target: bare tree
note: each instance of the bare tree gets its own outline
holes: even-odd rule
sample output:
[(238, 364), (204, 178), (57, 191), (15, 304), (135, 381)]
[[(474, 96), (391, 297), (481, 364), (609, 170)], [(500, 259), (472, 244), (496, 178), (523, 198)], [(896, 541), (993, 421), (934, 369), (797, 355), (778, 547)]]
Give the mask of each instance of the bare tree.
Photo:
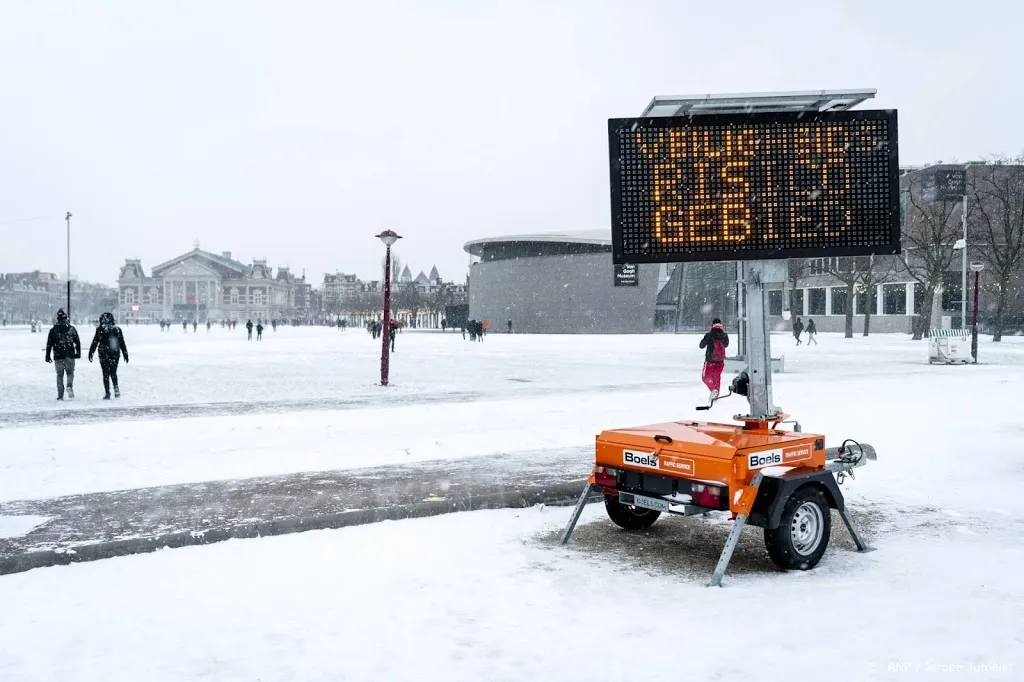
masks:
[(1024, 153), (1010, 159), (1001, 157), (994, 159), (990, 165), (973, 167), (968, 184), (969, 201), (974, 207), (969, 216), (969, 225), (972, 241), (977, 245), (981, 258), (989, 267), (992, 274), (991, 279), (996, 295), (996, 308), (993, 323), (993, 342), (1001, 341), (1004, 319), (1012, 282), (1024, 265)]
[(845, 287), (846, 302), (845, 307), (845, 338), (853, 338), (854, 299), (857, 285), (860, 281), (862, 268), (858, 266), (857, 257), (841, 257), (833, 259), (826, 259), (828, 274), (843, 283)]
[(942, 305), (938, 297), (945, 273), (950, 269), (955, 253), (953, 246), (961, 234), (961, 223), (953, 215), (960, 216), (962, 203), (936, 202), (928, 200), (925, 191), (929, 176), (926, 170), (908, 174), (902, 190), (907, 202), (907, 208), (902, 236), (903, 250), (902, 268), (924, 290), (924, 304), (913, 325), (913, 339), (921, 339), (928, 328), (935, 306)]
[(414, 320), (422, 308), (424, 303), (421, 295), (414, 285), (410, 284), (401, 284), (397, 287), (393, 288), (393, 309), (409, 314)]
[(863, 256), (854, 258), (854, 267), (858, 277), (857, 282), (857, 287), (862, 289), (865, 295), (863, 336), (869, 336), (871, 316), (877, 305), (877, 286), (891, 281), (897, 273), (901, 264), (899, 259), (883, 256)]
[[(393, 285), (399, 282), (400, 275), (402, 270), (403, 262), (401, 258), (392, 250), (391, 256), (392, 270), (391, 280)], [(381, 269), (381, 280), (383, 283), (384, 277), (386, 256), (382, 257), (380, 265)]]
[(452, 295), (447, 286), (442, 284), (433, 291), (426, 299), (425, 304), (428, 310), (435, 315), (442, 316), (444, 313), (447, 305), (449, 305), (452, 299)]

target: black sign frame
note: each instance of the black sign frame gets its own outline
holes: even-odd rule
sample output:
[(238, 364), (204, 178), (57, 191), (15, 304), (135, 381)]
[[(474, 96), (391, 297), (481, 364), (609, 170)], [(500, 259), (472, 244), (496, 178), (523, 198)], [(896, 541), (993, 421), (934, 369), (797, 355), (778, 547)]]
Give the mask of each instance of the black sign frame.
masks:
[[(637, 263), (664, 263), (830, 257), (899, 254), (901, 250), (901, 205), (900, 201), (897, 110), (864, 110), (860, 111), (815, 112), (759, 112), (748, 114), (715, 114), (688, 116), (617, 119), (608, 119), (611, 202), (611, 223), (613, 259), (614, 264)], [(789, 248), (740, 249), (688, 250), (684, 247), (669, 253), (651, 253), (635, 250), (625, 251), (623, 233), (623, 189), (621, 181), (622, 152), (618, 137), (622, 130), (652, 129), (663, 130), (709, 126), (744, 126), (774, 124), (785, 126), (796, 126), (810, 121), (818, 122), (887, 121), (888, 185), (887, 189), (888, 231), (884, 243), (855, 246), (832, 246)]]
[(614, 286), (618, 287), (625, 286), (639, 286), (639, 269), (637, 264), (633, 263), (616, 263), (614, 266)]

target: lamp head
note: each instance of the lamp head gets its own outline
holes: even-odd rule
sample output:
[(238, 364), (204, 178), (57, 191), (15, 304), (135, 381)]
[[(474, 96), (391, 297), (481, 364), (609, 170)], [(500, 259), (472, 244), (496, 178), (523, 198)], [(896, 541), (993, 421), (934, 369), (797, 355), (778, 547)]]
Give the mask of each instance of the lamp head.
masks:
[(392, 230), (388, 229), (375, 236), (378, 238), (388, 247), (392, 246), (402, 237)]

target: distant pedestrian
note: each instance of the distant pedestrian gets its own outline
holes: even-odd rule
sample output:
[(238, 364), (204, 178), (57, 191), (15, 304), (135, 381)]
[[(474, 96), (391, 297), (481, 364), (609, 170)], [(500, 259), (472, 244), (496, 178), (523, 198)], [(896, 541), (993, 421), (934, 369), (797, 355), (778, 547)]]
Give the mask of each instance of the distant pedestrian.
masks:
[(207, 320), (206, 324), (206, 328), (208, 332), (211, 330), (211, 324), (210, 320)]
[(187, 332), (188, 323), (187, 320), (183, 320), (182, 324), (184, 333), (185, 332), (186, 334)]
[(466, 338), (466, 324), (464, 321), (461, 325), (461, 331), (463, 340), (467, 339)]
[(511, 319), (510, 318), (507, 322), (507, 329), (509, 334), (511, 334), (513, 329), (513, 323)]
[(817, 345), (816, 336), (817, 331), (813, 319), (809, 319), (807, 324), (806, 331), (808, 335), (808, 345), (812, 344)]
[(277, 321), (278, 320), (274, 319), (271, 321), (271, 325), (274, 332), (278, 331), (277, 330)]
[(88, 358), (89, 362), (93, 361), (94, 354), (98, 351), (105, 394), (103, 400), (110, 400), (110, 385), (113, 384), (114, 398), (120, 398), (120, 393), (117, 372), (120, 357), (122, 353), (127, 364), (129, 359), (122, 331), (115, 323), (112, 313), (107, 312), (100, 315), (100, 321), (89, 349)]
[(804, 327), (803, 323), (798, 316), (793, 322), (792, 331), (794, 337), (796, 341), (796, 345), (801, 345), (802, 343), (800, 337), (803, 331)]
[(262, 340), (262, 334), (264, 328), (260, 319), (256, 324), (257, 338), (258, 341)]
[(56, 323), (49, 332), (45, 354), (45, 362), (54, 364), (56, 372), (56, 378), (58, 395), (56, 400), (63, 400), (65, 392), (64, 375), (67, 374), (67, 391), (69, 399), (74, 399), (73, 384), (74, 380), (75, 360), (81, 357), (81, 343), (76, 329), (71, 324), (63, 309), (58, 309)]
[(389, 326), (390, 341), (391, 351), (394, 352), (395, 348), (396, 337), (398, 332), (399, 327), (396, 320), (392, 319), (392, 320)]
[(194, 333), (197, 333), (198, 324), (197, 320), (193, 320), (193, 322), (192, 324)]
[(246, 324), (245, 326), (247, 330), (248, 336), (248, 340), (252, 341), (252, 336), (253, 324), (251, 320), (252, 319), (248, 319)]

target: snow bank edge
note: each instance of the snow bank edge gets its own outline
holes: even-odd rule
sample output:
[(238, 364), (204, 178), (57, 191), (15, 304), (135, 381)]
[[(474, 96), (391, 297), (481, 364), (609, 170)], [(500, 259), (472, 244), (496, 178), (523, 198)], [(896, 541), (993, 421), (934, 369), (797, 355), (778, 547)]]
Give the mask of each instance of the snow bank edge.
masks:
[[(540, 485), (477, 495), (472, 492), (450, 498), (384, 507), (374, 507), (327, 514), (242, 523), (225, 528), (196, 531), (182, 531), (149, 537), (122, 539), (25, 553), (0, 559), (0, 575), (24, 572), (34, 569), (152, 552), (158, 550), (210, 544), (233, 539), (249, 539), (316, 530), (334, 529), (383, 521), (426, 517), (455, 512), (507, 508), (522, 508), (541, 504), (559, 506), (576, 504), (586, 482), (582, 479), (550, 485)], [(597, 500), (601, 496), (592, 492), (592, 499)]]

